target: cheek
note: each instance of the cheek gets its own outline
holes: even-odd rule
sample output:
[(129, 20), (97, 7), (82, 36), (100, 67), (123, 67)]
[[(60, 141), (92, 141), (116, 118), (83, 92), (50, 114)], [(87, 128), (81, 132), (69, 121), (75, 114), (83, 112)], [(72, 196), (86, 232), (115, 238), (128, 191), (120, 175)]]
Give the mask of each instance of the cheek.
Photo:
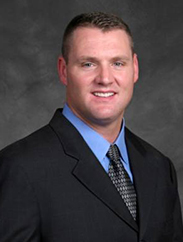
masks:
[(80, 84), (80, 80), (79, 82), (80, 78), (79, 77), (71, 73), (68, 75), (67, 89), (68, 87), (72, 93), (72, 90), (74, 93), (75, 89), (78, 89)]
[(79, 79), (74, 78), (74, 80), (72, 77), (72, 80), (71, 78), (69, 82), (68, 80), (67, 91), (67, 92), (69, 96), (73, 100), (78, 103), (79, 102), (85, 98), (86, 98), (86, 85), (84, 85), (84, 83)]
[(121, 88), (127, 90), (133, 88), (134, 84), (134, 77), (133, 72), (125, 71), (127, 72), (120, 73), (116, 79), (118, 80), (118, 83)]
[(93, 81), (91, 81), (95, 78), (89, 73), (82, 73), (78, 72), (76, 76), (76, 74), (72, 74), (72, 72), (68, 77), (68, 86), (71, 90), (71, 91), (75, 92), (76, 90), (80, 92), (81, 93), (86, 94), (91, 91), (90, 90), (92, 86)]

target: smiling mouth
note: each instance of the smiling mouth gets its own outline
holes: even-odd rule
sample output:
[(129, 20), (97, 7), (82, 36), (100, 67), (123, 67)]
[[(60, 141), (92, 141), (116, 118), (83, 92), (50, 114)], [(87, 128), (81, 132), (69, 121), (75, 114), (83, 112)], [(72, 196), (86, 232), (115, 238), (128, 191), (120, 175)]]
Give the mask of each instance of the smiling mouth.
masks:
[(94, 94), (93, 92), (94, 96), (101, 97), (105, 98), (113, 96), (115, 93), (113, 92), (109, 92), (103, 93), (105, 92), (94, 92)]

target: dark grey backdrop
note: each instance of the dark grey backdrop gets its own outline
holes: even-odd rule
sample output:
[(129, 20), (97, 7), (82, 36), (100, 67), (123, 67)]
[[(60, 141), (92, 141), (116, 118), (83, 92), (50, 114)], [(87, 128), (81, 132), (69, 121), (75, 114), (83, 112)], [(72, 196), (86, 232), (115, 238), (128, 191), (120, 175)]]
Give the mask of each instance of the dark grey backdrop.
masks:
[(0, 149), (27, 135), (42, 126), (49, 121), (55, 109), (62, 106), (64, 101), (64, 88), (59, 82), (57, 71), (57, 58), (60, 52), (61, 38), (65, 24), (76, 14), (87, 11), (100, 11), (112, 12), (122, 16), (131, 27), (134, 37), (136, 50), (139, 56), (141, 73), (139, 81), (136, 86), (133, 100), (126, 114), (126, 123), (132, 130), (171, 158), (177, 170), (181, 200), (183, 206), (183, 114), (182, 109), (183, 101), (183, 0), (170, 1), (166, 0), (97, 0), (90, 1), (86, 0), (43, 0), (1, 0), (0, 5), (0, 138)]

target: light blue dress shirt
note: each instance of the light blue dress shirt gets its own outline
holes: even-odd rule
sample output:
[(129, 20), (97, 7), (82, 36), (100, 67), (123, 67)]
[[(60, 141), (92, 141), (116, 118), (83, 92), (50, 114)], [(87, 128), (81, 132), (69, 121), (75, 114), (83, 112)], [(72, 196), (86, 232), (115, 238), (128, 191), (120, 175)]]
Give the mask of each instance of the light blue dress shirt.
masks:
[[(98, 133), (93, 129), (90, 127), (75, 115), (68, 106), (69, 105), (65, 104), (63, 110), (62, 114), (70, 121), (79, 132), (85, 141), (99, 161), (106, 172), (108, 173), (109, 165), (109, 159), (106, 155), (109, 149), (110, 145), (111, 144)], [(128, 155), (126, 146), (125, 141), (125, 128), (124, 130), (125, 125), (125, 121), (123, 118), (123, 122), (121, 130), (115, 142), (113, 143), (118, 146), (120, 153), (121, 157), (121, 161), (123, 164), (132, 182), (133, 182), (133, 179), (130, 167)]]

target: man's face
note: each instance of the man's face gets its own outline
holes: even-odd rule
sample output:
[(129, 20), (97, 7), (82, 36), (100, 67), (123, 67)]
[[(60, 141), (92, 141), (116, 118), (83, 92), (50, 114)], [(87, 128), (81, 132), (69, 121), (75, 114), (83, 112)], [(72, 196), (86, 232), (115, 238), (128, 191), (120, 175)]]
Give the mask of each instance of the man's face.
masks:
[(67, 91), (66, 96), (67, 102), (72, 111), (80, 118), (90, 126), (114, 124), (121, 123), (122, 118), (126, 107), (130, 101), (133, 93), (134, 84), (138, 78), (138, 65), (137, 56), (132, 54), (129, 37), (124, 30), (113, 30), (106, 32), (102, 32), (99, 28), (80, 27), (74, 31), (71, 41), (67, 65), (63, 57), (59, 57), (59, 72), (61, 80), (66, 86)]

